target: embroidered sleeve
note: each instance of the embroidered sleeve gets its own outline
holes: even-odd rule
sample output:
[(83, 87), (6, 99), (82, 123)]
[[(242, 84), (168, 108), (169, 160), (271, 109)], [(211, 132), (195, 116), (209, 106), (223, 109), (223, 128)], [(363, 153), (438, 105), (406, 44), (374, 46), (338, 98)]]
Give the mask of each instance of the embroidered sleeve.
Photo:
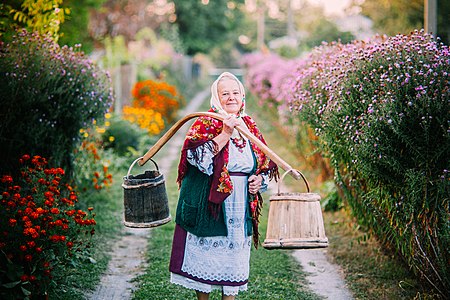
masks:
[(217, 152), (217, 145), (214, 141), (210, 141), (201, 145), (196, 148), (187, 150), (187, 159), (190, 164), (197, 167), (200, 171), (210, 176), (213, 172), (213, 159)]

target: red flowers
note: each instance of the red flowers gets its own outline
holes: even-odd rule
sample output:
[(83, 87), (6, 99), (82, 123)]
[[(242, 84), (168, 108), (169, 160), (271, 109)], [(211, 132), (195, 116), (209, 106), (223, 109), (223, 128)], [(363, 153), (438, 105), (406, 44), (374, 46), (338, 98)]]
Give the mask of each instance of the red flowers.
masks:
[(13, 178), (12, 177), (8, 175), (4, 175), (1, 180), (2, 183), (5, 183), (12, 184), (13, 180)]
[(60, 212), (58, 208), (51, 208), (50, 211), (52, 214), (59, 214)]
[(9, 226), (13, 227), (17, 224), (17, 220), (15, 219), (9, 219)]
[(64, 172), (61, 168), (46, 168), (47, 160), (39, 156), (24, 155), (19, 161), (25, 166), (17, 179), (8, 175), (0, 176), (0, 255), (4, 255), (8, 260), (0, 259), (0, 270), (7, 270), (6, 262), (13, 263), (17, 274), (15, 278), (7, 278), (0, 272), (0, 282), (5, 283), (17, 281), (32, 285), (30, 289), (34, 291), (47, 287), (52, 277), (52, 268), (63, 267), (60, 262), (65, 260), (60, 258), (71, 256), (73, 252), (82, 253), (90, 243), (86, 239), (95, 232), (93, 227), (96, 223), (93, 217), (93, 208), (89, 207), (87, 212), (75, 208), (78, 198), (74, 190), (70, 185), (62, 184)]

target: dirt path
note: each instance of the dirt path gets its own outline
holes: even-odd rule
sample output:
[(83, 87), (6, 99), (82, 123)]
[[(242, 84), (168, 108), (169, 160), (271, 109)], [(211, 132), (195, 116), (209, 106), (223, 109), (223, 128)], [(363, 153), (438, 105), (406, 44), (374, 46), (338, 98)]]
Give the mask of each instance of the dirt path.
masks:
[[(133, 279), (142, 274), (146, 267), (145, 253), (151, 229), (140, 229), (128, 228), (124, 226), (122, 237), (116, 241), (112, 249), (111, 258), (106, 272), (103, 276), (97, 288), (88, 298), (94, 300), (120, 300), (131, 299), (135, 287)], [(182, 129), (178, 131), (164, 147), (165, 155), (158, 159), (158, 167), (162, 174), (167, 174), (173, 162), (178, 159), (180, 150), (187, 130), (189, 126), (185, 125)], [(179, 115), (182, 116), (197, 111), (200, 106), (209, 92), (208, 89), (197, 94)]]

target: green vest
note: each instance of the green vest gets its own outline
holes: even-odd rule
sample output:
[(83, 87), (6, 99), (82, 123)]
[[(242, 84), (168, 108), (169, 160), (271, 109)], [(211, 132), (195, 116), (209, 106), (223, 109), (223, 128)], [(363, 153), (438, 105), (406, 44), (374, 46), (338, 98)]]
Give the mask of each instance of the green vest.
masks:
[[(210, 189), (211, 177), (202, 172), (196, 167), (189, 165), (187, 172), (182, 181), (177, 209), (175, 222), (187, 231), (197, 236), (203, 237), (210, 236), (227, 236), (227, 228), (225, 222), (224, 202), (222, 208), (219, 212), (218, 217), (214, 218), (208, 210), (208, 198)], [(252, 235), (252, 219), (250, 213), (249, 204), (247, 201), (246, 212), (245, 230), (248, 237)]]

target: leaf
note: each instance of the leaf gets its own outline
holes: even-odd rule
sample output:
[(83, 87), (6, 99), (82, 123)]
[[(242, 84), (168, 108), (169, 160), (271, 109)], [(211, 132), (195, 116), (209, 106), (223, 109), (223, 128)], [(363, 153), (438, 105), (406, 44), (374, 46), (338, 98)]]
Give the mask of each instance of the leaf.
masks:
[(23, 287), (21, 287), (22, 291), (23, 292), (25, 296), (27, 296), (31, 295), (31, 291), (28, 290)]
[(88, 257), (88, 259), (92, 264), (96, 264), (97, 263), (96, 260), (91, 257)]
[(7, 288), (12, 288), (16, 286), (21, 283), (20, 279), (19, 281), (12, 282), (3, 284), (2, 286), (3, 286)]

